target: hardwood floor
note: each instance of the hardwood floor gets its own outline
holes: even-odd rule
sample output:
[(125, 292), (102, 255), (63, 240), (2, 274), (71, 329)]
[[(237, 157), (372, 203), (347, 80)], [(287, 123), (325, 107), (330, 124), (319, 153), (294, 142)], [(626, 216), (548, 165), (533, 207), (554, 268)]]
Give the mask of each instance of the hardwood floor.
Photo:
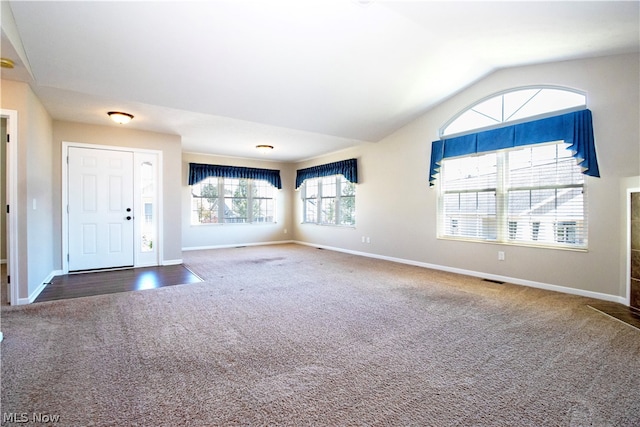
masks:
[(606, 315), (614, 318), (640, 330), (640, 310), (638, 310), (628, 306), (611, 302), (601, 302), (603, 303), (589, 304), (590, 307)]
[(129, 291), (152, 289), (168, 286), (201, 282), (202, 280), (182, 265), (152, 267), (72, 274), (57, 276), (45, 288), (36, 299), (34, 303), (63, 299), (105, 294)]

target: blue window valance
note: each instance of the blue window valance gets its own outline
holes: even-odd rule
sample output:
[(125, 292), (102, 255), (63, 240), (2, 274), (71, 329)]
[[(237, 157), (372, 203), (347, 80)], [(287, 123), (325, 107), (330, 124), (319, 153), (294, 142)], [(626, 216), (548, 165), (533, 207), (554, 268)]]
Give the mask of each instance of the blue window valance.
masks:
[(297, 170), (296, 181), (296, 188), (299, 188), (306, 179), (329, 176), (341, 174), (349, 181), (353, 183), (358, 183), (357, 172), (357, 159), (350, 159), (331, 163), (325, 164)]
[(189, 177), (188, 184), (192, 185), (197, 183), (208, 177), (220, 177), (246, 179), (263, 180), (268, 182), (276, 188), (281, 189), (282, 187), (280, 175), (280, 171), (276, 170), (255, 168), (242, 167), (219, 165), (202, 164), (198, 163), (189, 163)]
[(587, 109), (579, 111), (485, 131), (457, 137), (443, 139), (432, 142), (432, 146), (429, 181), (430, 187), (434, 185), (436, 177), (440, 170), (441, 161), (446, 158), (493, 151), (521, 146), (562, 140), (569, 144), (569, 148), (581, 167), (584, 174), (596, 177), (600, 177), (596, 156), (591, 111)]

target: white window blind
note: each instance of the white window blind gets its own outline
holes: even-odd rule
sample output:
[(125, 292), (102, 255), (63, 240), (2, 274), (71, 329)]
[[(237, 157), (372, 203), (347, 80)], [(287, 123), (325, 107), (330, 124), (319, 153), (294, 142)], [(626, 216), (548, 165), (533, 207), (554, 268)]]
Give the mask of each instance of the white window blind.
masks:
[(486, 239), (497, 239), (497, 217), (496, 204), (497, 178), (497, 157), (495, 152), (481, 155), (450, 159), (443, 162), (442, 174), (446, 178), (442, 180), (443, 199), (441, 205), (444, 210), (440, 216), (443, 221), (442, 226), (443, 234), (447, 236)]
[(564, 144), (534, 146), (508, 152), (508, 186), (507, 193), (508, 237), (509, 241), (572, 246), (584, 246), (586, 242), (586, 224), (584, 210), (584, 177), (571, 154)]
[(579, 166), (563, 142), (520, 147), (515, 149), (443, 160), (439, 208), (439, 236), (444, 237), (536, 245), (582, 248), (587, 245), (587, 230), (585, 206), (584, 180)]

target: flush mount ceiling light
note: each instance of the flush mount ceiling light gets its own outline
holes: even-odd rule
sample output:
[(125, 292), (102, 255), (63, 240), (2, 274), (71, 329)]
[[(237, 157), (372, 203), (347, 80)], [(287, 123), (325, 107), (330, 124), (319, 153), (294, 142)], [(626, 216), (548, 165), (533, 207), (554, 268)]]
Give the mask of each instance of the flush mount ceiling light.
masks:
[(132, 120), (134, 116), (130, 114), (122, 112), (116, 112), (112, 111), (107, 113), (111, 119), (115, 122), (119, 124), (125, 124)]
[(274, 147), (270, 145), (266, 145), (262, 144), (263, 145), (256, 145), (256, 149), (262, 153), (264, 154), (269, 153), (272, 149), (273, 151)]
[(14, 61), (10, 59), (6, 58), (0, 58), (0, 66), (3, 68), (13, 69), (15, 65)]

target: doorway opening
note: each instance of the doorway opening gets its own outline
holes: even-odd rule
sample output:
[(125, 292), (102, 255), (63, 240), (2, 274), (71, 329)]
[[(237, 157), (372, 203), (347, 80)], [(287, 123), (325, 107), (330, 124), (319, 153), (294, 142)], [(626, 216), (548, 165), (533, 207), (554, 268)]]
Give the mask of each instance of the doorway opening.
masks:
[(18, 289), (19, 291), (20, 279), (18, 267), (18, 242), (17, 235), (18, 225), (17, 206), (17, 154), (18, 134), (17, 127), (18, 111), (1, 109), (0, 114), (0, 121), (1, 127), (0, 136), (2, 148), (0, 150), (0, 162), (2, 169), (0, 176), (1, 197), (0, 244), (0, 279), (2, 297), (0, 303), (16, 305), (20, 303)]
[[(4, 210), (7, 204), (7, 150), (6, 143), (0, 143), (0, 163), (2, 166), (2, 172), (0, 175), (0, 205), (3, 209), (3, 213), (0, 216), (0, 282), (2, 290), (1, 299), (2, 305), (7, 305), (10, 300), (8, 285), (8, 271), (7, 267), (8, 251), (8, 235), (7, 216)], [(1, 116), (0, 121), (0, 139), (5, 142), (8, 134), (7, 123), (7, 118)]]

